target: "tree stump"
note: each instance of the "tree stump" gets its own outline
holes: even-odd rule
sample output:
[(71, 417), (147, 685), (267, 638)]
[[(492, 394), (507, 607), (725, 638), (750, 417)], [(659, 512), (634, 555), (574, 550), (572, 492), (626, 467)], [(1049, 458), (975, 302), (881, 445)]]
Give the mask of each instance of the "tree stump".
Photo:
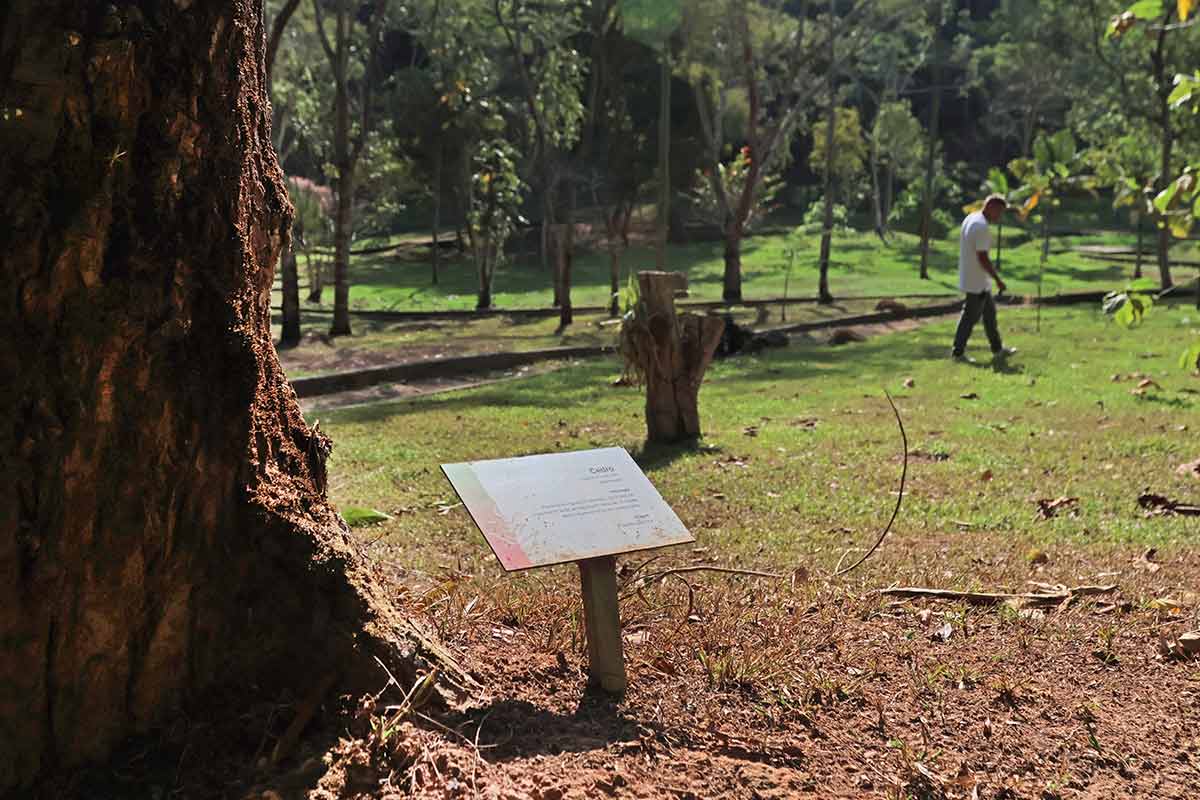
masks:
[(687, 276), (677, 272), (643, 271), (637, 274), (641, 294), (640, 323), (634, 329), (637, 341), (638, 365), (645, 377), (647, 438), (652, 442), (669, 443), (699, 437), (701, 432), (698, 404), (698, 393), (705, 372), (711, 361), (724, 329), (724, 321), (718, 317), (676, 313), (674, 302), (676, 294), (687, 289)]

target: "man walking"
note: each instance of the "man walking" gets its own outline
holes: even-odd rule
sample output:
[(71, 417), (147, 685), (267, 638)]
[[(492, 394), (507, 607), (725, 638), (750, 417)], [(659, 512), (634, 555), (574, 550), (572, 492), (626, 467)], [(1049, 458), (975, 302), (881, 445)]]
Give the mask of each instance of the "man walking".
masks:
[(1008, 205), (1003, 196), (991, 195), (986, 200), (982, 210), (969, 214), (963, 222), (960, 236), (959, 287), (965, 294), (965, 300), (955, 336), (952, 354), (955, 361), (974, 363), (973, 359), (965, 355), (965, 347), (975, 325), (982, 315), (984, 327), (994, 358), (1002, 359), (1016, 352), (1014, 348), (1003, 347), (997, 324), (995, 303), (990, 290), (993, 279), (1000, 294), (1006, 290), (1006, 283), (1000, 278), (990, 260), (988, 252), (992, 242), (989, 225), (1000, 220)]

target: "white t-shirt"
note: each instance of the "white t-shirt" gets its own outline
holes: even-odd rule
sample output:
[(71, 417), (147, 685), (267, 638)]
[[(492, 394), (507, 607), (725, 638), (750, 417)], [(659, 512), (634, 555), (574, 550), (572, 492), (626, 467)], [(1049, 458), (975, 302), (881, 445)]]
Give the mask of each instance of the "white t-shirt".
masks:
[(988, 252), (992, 243), (988, 222), (982, 211), (968, 214), (962, 225), (960, 237), (959, 274), (959, 288), (964, 292), (973, 294), (991, 290), (992, 280), (979, 263), (978, 252)]

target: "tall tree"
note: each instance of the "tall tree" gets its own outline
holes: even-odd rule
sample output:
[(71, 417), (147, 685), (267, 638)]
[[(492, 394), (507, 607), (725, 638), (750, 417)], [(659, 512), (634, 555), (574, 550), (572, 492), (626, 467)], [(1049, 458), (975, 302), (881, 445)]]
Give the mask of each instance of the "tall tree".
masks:
[[(695, 0), (685, 19), (685, 69), (696, 100), (706, 150), (703, 177), (720, 216), (724, 246), (723, 299), (731, 304), (742, 300), (741, 243), (753, 218), (760, 212), (768, 179), (786, 159), (791, 138), (809, 100), (817, 90), (808, 69), (815, 55), (805, 37), (808, 2), (804, 0), (797, 15), (784, 14), (775, 3), (756, 0)], [(726, 164), (726, 125), (732, 105), (745, 103), (743, 169), (737, 169), (736, 159)]]
[[(331, 69), (335, 90), (333, 117), (333, 149), (336, 193), (334, 278), (335, 282), (334, 312), (330, 336), (351, 335), (349, 311), (349, 261), (353, 222), (356, 170), (374, 123), (373, 93), (377, 76), (378, 58), (387, 0), (373, 0), (362, 10), (351, 0), (312, 0), (317, 32)], [(329, 34), (325, 16), (330, 5), (334, 19), (332, 40)], [(350, 119), (354, 111), (356, 124)]]
[[(281, 281), (281, 313), (282, 317), (280, 347), (293, 347), (299, 344), (301, 339), (299, 285), (296, 249), (289, 236), (284, 242), (280, 261)], [(300, 5), (301, 0), (285, 0), (273, 17), (267, 42), (265, 62), (266, 83), (273, 99), (274, 92), (273, 67), (288, 24)]]
[(556, 209), (560, 184), (567, 170), (564, 154), (577, 141), (583, 116), (582, 90), (582, 60), (570, 40), (581, 28), (580, 6), (566, 0), (533, 3), (529, 0), (492, 0), (493, 18), (507, 44), (509, 62), (518, 79), (531, 135), (532, 162), (537, 164), (542, 202), (542, 254), (546, 260), (553, 245), (554, 302), (561, 307), (560, 319), (563, 325), (569, 324), (572, 315), (568, 282), (564, 286), (564, 271), (569, 263), (573, 220), (567, 220), (559, 231)]
[(629, 36), (655, 50), (659, 60), (658, 163), (658, 190), (656, 220), (656, 266), (660, 270), (667, 270), (667, 249), (670, 227), (671, 203), (671, 115), (672, 101), (671, 94), (673, 65), (672, 40), (682, 25), (684, 0), (622, 0), (620, 8), (623, 28)]
[(393, 627), (378, 591), (361, 589), (371, 578), (364, 556), (325, 497), (325, 460), (331, 441), (306, 424), (270, 343), (271, 272), (292, 212), (272, 148), (265, 80), (261, 1), (219, 0), (102, 5), (63, 0), (11, 0), (0, 13), (0, 106), (22, 112), (1, 124), (0, 270), (7, 299), (0, 307), (0, 371), (7, 379), (0, 401), (0, 448), (7, 476), (0, 490), (0, 792), (27, 783), (43, 771), (102, 758), (126, 735), (149, 730), (195, 693), (220, 684), (303, 688), (307, 681), (332, 673), (347, 687), (373, 685), (379, 670), (366, 664), (375, 651), (403, 681), (413, 679), (415, 662), (397, 654), (410, 635)]
[[(1078, 116), (1087, 118), (1092, 133), (1124, 134), (1133, 120), (1140, 120), (1153, 128), (1157, 134), (1158, 172), (1154, 188), (1160, 192), (1168, 186), (1176, 169), (1178, 145), (1188, 122), (1184, 116), (1172, 113), (1171, 100), (1176, 75), (1191, 68), (1200, 56), (1200, 40), (1189, 21), (1175, 22), (1176, 13), (1186, 18), (1195, 11), (1191, 2), (1169, 3), (1164, 0), (1144, 0), (1124, 11), (1125, 3), (1112, 0), (1088, 0), (1087, 13), (1078, 16), (1079, 36), (1085, 36), (1093, 68), (1087, 92), (1077, 100)], [(1167, 225), (1160, 225), (1157, 240), (1157, 257), (1160, 280), (1164, 288), (1173, 285), (1170, 266), (1171, 231)], [(1146, 35), (1128, 36), (1122, 34), (1140, 22)], [(1110, 129), (1114, 121), (1118, 130)]]

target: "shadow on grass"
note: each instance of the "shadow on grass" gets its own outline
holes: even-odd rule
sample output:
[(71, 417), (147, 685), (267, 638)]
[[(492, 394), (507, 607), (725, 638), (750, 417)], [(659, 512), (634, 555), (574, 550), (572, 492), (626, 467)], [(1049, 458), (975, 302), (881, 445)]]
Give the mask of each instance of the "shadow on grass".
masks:
[(712, 454), (721, 452), (720, 448), (713, 445), (704, 444), (700, 438), (695, 438), (675, 443), (669, 444), (646, 441), (638, 451), (634, 452), (632, 456), (644, 472), (653, 472), (667, 467), (676, 461), (689, 455)]

